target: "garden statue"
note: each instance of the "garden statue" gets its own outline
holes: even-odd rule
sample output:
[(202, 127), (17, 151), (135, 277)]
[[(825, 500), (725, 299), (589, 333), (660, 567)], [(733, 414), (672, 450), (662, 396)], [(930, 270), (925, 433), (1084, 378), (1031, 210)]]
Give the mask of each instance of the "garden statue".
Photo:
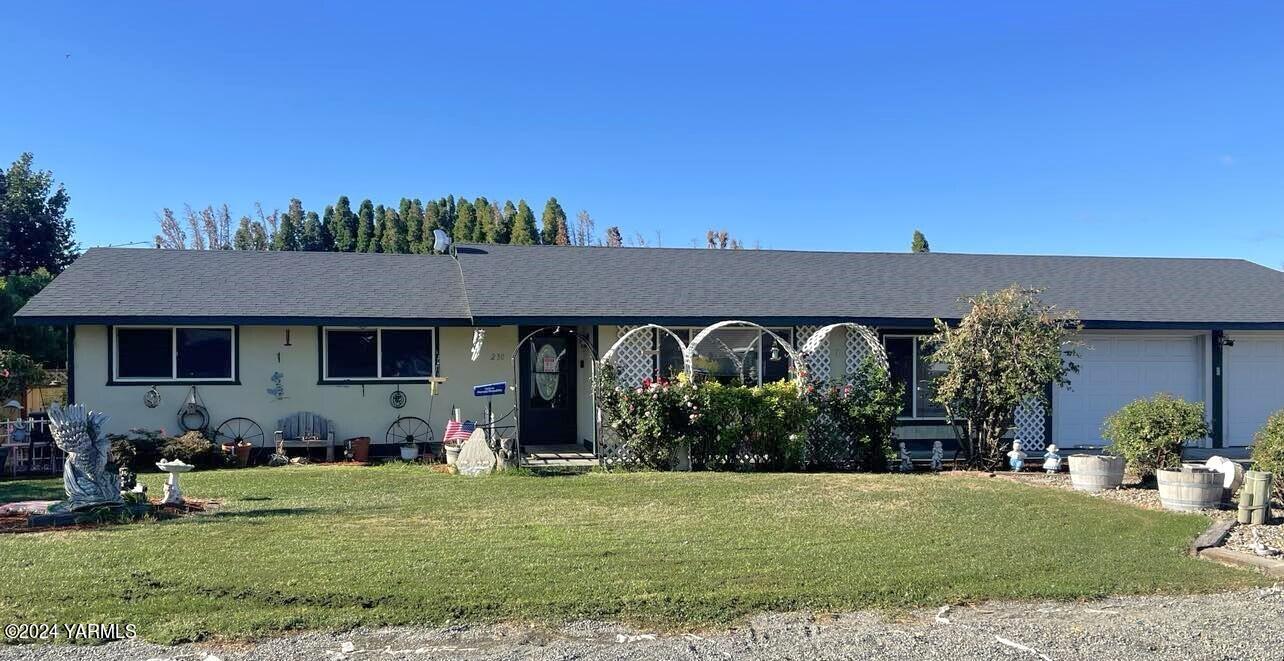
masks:
[(1009, 460), (1009, 464), (1013, 472), (1019, 472), (1022, 470), (1027, 454), (1021, 450), (1021, 443), (1020, 439), (1013, 441), (1012, 450), (1007, 453)]
[(270, 457), (268, 465), (273, 467), (289, 465), (290, 461), (289, 458), (284, 447), (284, 442), (278, 439), (274, 453)]
[(109, 417), (105, 413), (88, 411), (80, 403), (64, 407), (55, 402), (49, 406), (49, 425), (54, 440), (58, 448), (67, 454), (64, 464), (64, 483), (67, 499), (49, 509), (53, 511), (77, 511), (96, 506), (123, 506), (118, 468), (110, 462), (110, 442), (101, 429)]
[(137, 485), (136, 473), (127, 466), (121, 465), (118, 471), (120, 482), (120, 487), (122, 491), (133, 490)]
[(930, 469), (938, 472), (942, 470), (943, 460), (943, 446), (941, 440), (933, 441)]
[(913, 469), (911, 457), (904, 442), (900, 442), (898, 455), (900, 460), (899, 469), (902, 472), (912, 472)]
[(1043, 467), (1048, 474), (1054, 474), (1059, 472), (1061, 468), (1062, 459), (1055, 444), (1049, 444), (1045, 451)]

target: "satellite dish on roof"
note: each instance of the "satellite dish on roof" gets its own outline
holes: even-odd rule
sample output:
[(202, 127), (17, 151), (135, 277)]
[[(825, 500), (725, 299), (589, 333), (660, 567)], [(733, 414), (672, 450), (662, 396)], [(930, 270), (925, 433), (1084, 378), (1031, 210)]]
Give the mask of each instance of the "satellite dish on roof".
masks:
[(451, 243), (451, 239), (442, 229), (438, 228), (433, 230), (434, 240), (433, 251), (439, 253), (446, 253)]

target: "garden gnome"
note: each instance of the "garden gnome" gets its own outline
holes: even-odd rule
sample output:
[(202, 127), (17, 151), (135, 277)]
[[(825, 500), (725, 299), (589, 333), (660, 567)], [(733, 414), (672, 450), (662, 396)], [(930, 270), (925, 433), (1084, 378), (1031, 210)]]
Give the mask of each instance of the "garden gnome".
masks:
[(1009, 464), (1013, 472), (1018, 472), (1022, 470), (1027, 454), (1021, 450), (1021, 443), (1019, 439), (1013, 442), (1012, 450), (1007, 453), (1009, 460)]
[(899, 442), (899, 457), (900, 461), (899, 468), (900, 472), (912, 472), (912, 463), (910, 455), (907, 450), (904, 442)]
[(938, 440), (933, 442), (930, 467), (934, 471), (938, 471), (942, 470), (943, 458), (943, 446), (941, 441)]
[(1059, 472), (1061, 468), (1062, 459), (1058, 452), (1058, 447), (1054, 444), (1049, 444), (1045, 451), (1043, 467), (1048, 474), (1053, 474)]

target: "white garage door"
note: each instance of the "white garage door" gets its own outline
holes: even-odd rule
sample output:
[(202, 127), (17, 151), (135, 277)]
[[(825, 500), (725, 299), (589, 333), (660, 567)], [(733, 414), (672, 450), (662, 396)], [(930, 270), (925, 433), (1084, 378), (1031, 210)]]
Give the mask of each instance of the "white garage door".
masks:
[(1250, 446), (1254, 435), (1271, 413), (1284, 408), (1284, 335), (1228, 333), (1234, 344), (1224, 349), (1224, 365), (1226, 435), (1225, 446)]
[(1071, 390), (1059, 389), (1054, 393), (1053, 412), (1053, 441), (1063, 447), (1105, 445), (1100, 433), (1103, 420), (1128, 402), (1164, 391), (1192, 401), (1202, 401), (1203, 365), (1201, 346), (1197, 336), (1106, 336), (1084, 335), (1085, 344), (1080, 351), (1080, 373), (1070, 375)]

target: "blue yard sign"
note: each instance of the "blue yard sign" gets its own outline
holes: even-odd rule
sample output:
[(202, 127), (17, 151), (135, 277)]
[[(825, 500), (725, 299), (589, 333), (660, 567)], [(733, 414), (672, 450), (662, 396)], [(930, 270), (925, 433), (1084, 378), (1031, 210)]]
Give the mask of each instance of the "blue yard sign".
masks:
[(474, 396), (481, 397), (487, 396), (502, 395), (506, 392), (506, 382), (498, 382), (494, 383), (477, 385), (473, 387)]

